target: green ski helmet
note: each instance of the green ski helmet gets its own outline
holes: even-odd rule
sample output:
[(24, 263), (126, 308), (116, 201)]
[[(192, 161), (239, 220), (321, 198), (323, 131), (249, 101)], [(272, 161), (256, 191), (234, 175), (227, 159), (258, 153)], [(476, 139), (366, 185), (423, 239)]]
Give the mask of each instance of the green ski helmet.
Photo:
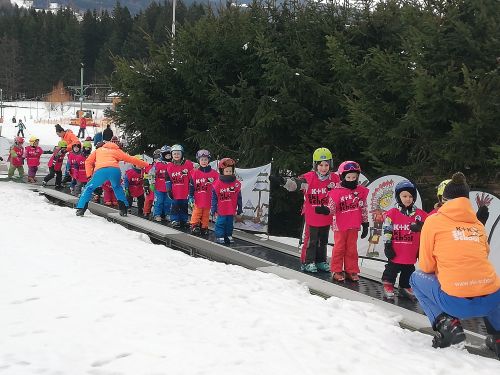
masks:
[(330, 166), (330, 170), (332, 170), (333, 166), (333, 156), (330, 150), (326, 148), (322, 147), (317, 149), (316, 149), (313, 154), (313, 169), (316, 170), (317, 165), (324, 161), (328, 162)]

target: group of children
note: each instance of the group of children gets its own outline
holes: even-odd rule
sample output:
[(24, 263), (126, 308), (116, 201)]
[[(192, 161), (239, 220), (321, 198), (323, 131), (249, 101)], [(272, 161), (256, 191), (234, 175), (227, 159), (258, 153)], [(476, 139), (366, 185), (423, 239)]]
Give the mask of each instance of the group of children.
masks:
[[(166, 145), (153, 153), (153, 161), (149, 168), (145, 170), (142, 178), (146, 195), (143, 214), (148, 216), (152, 208), (154, 221), (169, 220), (172, 227), (177, 228), (190, 226), (191, 232), (196, 235), (207, 235), (210, 217), (217, 216), (215, 223), (215, 229), (216, 243), (232, 243), (234, 216), (242, 213), (241, 183), (237, 180), (235, 172), (235, 160), (228, 158), (223, 158), (218, 163), (218, 172), (210, 167), (211, 153), (207, 150), (199, 150), (196, 155), (198, 167), (196, 169), (193, 162), (184, 157), (184, 148), (178, 144), (171, 146)], [(138, 171), (134, 171), (134, 177), (139, 185), (141, 178)], [(189, 223), (188, 207), (192, 207), (192, 215)], [(139, 212), (140, 214), (140, 203), (138, 199)]]
[[(367, 237), (369, 226), (367, 204), (368, 189), (358, 183), (361, 170), (360, 165), (354, 161), (344, 161), (334, 173), (333, 168), (333, 155), (327, 148), (319, 148), (313, 152), (313, 170), (296, 178), (270, 177), (289, 191), (302, 191), (304, 195), (303, 213), (305, 220), (304, 240), (301, 255), (301, 269), (306, 272), (331, 272), (333, 281), (341, 282), (347, 279), (354, 282), (359, 281), (358, 253), (357, 248), (358, 233), (361, 229), (361, 238)], [(414, 184), (406, 179), (396, 184), (394, 194), (398, 206), (386, 212), (383, 226), (384, 250), (388, 261), (382, 276), (384, 296), (389, 299), (394, 298), (394, 284), (399, 273), (399, 296), (415, 299), (414, 294), (410, 285), (410, 277), (415, 270), (415, 265), (418, 256), (420, 231), (428, 214), (415, 206), (417, 190)], [(330, 230), (333, 230), (334, 244), (330, 264), (327, 263), (327, 247)]]

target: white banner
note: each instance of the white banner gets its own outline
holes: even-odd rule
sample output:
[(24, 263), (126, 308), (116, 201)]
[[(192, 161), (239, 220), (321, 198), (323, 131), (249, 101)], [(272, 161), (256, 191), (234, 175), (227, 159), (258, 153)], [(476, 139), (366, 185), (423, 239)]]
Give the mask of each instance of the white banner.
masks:
[(271, 163), (257, 168), (246, 169), (236, 168), (236, 177), (242, 184), (242, 197), (243, 213), (240, 220), (236, 220), (235, 228), (255, 232), (268, 233), (269, 207), (269, 197), (270, 189), (269, 178), (271, 171)]
[(490, 193), (482, 191), (470, 191), (469, 197), (474, 210), (477, 212), (478, 206), (486, 205), (489, 210), (489, 217), (485, 225), (486, 233), (487, 233), (490, 245), (490, 250), (489, 259), (494, 264), (497, 274), (500, 274), (500, 199), (494, 195)]

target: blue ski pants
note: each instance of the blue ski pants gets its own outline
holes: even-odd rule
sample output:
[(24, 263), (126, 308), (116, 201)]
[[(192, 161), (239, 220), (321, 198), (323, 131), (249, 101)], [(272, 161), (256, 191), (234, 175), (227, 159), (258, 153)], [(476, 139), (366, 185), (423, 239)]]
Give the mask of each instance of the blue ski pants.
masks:
[(78, 201), (76, 208), (82, 208), (91, 200), (93, 191), (101, 186), (105, 182), (109, 180), (115, 195), (118, 201), (122, 201), (128, 208), (128, 203), (123, 189), (121, 185), (121, 172), (119, 168), (113, 167), (105, 167), (95, 171), (90, 181), (86, 184)]
[(171, 221), (178, 221), (176, 222), (186, 223), (188, 220), (188, 200), (186, 199), (174, 199), (173, 201), (172, 199), (171, 212)]
[(171, 207), (172, 201), (167, 192), (163, 192), (157, 191), (155, 189), (154, 193), (155, 199), (154, 198), (153, 216), (159, 216), (163, 215), (168, 216), (171, 214)]
[(485, 296), (470, 298), (464, 298), (451, 296), (442, 291), (440, 284), (435, 274), (430, 274), (420, 271), (416, 271), (411, 276), (410, 281), (413, 291), (426, 315), (433, 325), (437, 316), (444, 312), (459, 319), (480, 318), (486, 318), (496, 331), (500, 331), (500, 290)]
[(233, 235), (233, 228), (234, 216), (232, 215), (218, 215), (216, 220), (215, 227), (215, 234), (216, 238), (226, 238)]

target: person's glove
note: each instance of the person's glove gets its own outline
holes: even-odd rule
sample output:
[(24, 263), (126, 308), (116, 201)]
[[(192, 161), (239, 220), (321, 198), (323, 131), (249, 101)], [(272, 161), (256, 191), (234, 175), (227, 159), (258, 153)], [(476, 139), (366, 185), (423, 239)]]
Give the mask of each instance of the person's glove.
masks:
[(330, 213), (330, 209), (322, 204), (321, 206), (316, 206), (315, 208), (315, 212), (316, 214), (325, 215), (329, 215)]
[(476, 214), (477, 219), (484, 225), (485, 225), (489, 217), (489, 210), (487, 206), (480, 206)]
[[(62, 181), (62, 183), (66, 183), (71, 182), (72, 178), (70, 175), (65, 175)], [(78, 165), (77, 166), (78, 168)]]
[(369, 223), (368, 222), (364, 222), (363, 224), (362, 222), (362, 228), (361, 239), (363, 239), (367, 236), (369, 227)]
[(151, 191), (149, 185), (145, 185), (144, 187), (144, 191), (145, 195), (149, 195)]
[(1, 161), (5, 160), (1, 157), (0, 156), (0, 161)]
[(269, 179), (272, 184), (276, 184), (282, 186), (285, 184), (285, 178), (284, 178), (281, 176), (276, 175), (272, 175), (268, 177), (270, 178)]
[(391, 242), (386, 242), (384, 245), (384, 252), (388, 260), (392, 260), (396, 255)]
[(423, 222), (422, 222), (418, 220), (414, 223), (410, 224), (410, 230), (413, 232), (421, 232), (423, 226)]
[(189, 196), (188, 201), (188, 205), (192, 210), (194, 206), (194, 198), (193, 196)]

